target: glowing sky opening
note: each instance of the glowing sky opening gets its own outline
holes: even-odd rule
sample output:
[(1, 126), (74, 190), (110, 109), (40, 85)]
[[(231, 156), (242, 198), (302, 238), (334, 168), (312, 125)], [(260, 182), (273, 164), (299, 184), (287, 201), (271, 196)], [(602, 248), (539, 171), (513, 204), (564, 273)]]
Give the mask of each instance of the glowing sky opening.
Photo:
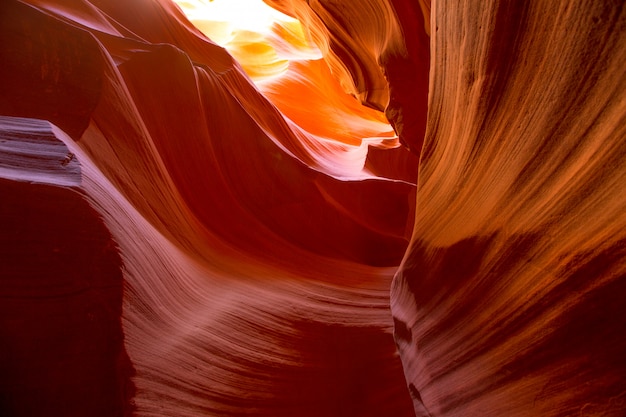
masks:
[[(296, 19), (286, 15), (270, 7), (261, 0), (178, 0), (176, 1), (192, 21), (203, 21), (222, 22), (229, 24), (234, 30), (243, 30), (260, 33), (269, 33), (275, 22), (296, 22)], [(222, 40), (214, 40), (219, 43)]]
[(214, 42), (227, 49), (240, 63), (255, 83), (286, 72), (288, 61), (299, 59), (321, 59), (322, 55), (315, 45), (309, 41), (302, 26), (299, 21), (272, 8), (260, 0), (175, 0), (193, 24)]
[[(398, 146), (397, 136), (382, 113), (364, 106), (347, 93), (326, 63), (319, 48), (313, 43), (305, 28), (299, 21), (272, 8), (260, 0), (175, 0), (192, 23), (212, 41), (228, 50), (259, 89), (284, 115), (302, 129), (320, 140), (328, 140), (354, 146), (370, 145), (387, 148)], [(359, 165), (363, 165), (362, 155)]]

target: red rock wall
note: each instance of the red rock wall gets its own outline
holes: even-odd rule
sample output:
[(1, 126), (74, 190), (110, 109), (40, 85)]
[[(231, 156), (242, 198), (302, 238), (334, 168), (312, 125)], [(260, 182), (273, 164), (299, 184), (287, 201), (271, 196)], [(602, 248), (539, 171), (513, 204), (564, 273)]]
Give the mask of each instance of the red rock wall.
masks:
[(133, 369), (124, 347), (121, 321), (123, 285), (122, 263), (115, 244), (102, 219), (76, 188), (80, 182), (80, 167), (60, 138), (60, 133), (47, 122), (41, 120), (8, 118), (3, 116), (0, 120), (0, 193), (2, 200), (0, 209), (0, 415), (17, 417), (53, 415), (74, 416), (107, 416), (129, 414), (134, 388), (131, 380)]
[[(390, 166), (383, 156), (371, 164), (390, 175), (381, 177), (362, 170), (368, 146), (321, 141), (285, 118), (259, 91), (229, 55), (195, 30), (173, 4), (139, 0), (124, 4), (116, 1), (49, 3), (4, 1), (2, 31), (12, 42), (3, 45), (2, 56), (10, 64), (2, 68), (6, 101), (0, 102), (1, 114), (48, 119), (69, 135), (63, 139), (81, 166), (80, 191), (103, 218), (116, 243), (123, 263), (124, 291), (122, 319), (125, 347), (136, 373), (132, 379), (137, 393), (126, 403), (137, 415), (376, 416), (388, 412), (400, 416), (412, 416), (412, 407), (393, 340), (388, 291), (391, 279), (409, 241), (415, 184), (394, 176), (408, 177), (405, 169)], [(99, 380), (112, 390), (120, 389), (120, 381)], [(21, 399), (14, 408), (25, 407)], [(66, 411), (52, 407), (50, 413)], [(27, 243), (20, 250), (28, 255)], [(49, 382), (43, 390), (55, 389)]]
[(433, 2), (431, 83), (427, 129), (419, 172), (415, 227), (412, 240), (392, 288), (392, 308), (396, 322), (396, 337), (418, 415), (483, 416), (519, 416), (624, 415), (626, 392), (626, 308), (623, 302), (626, 286), (625, 238), (626, 178), (626, 16), (621, 2), (510, 2), (490, 1), (458, 7), (444, 2)]
[[(265, 90), (268, 100), (227, 52), (199, 33), (172, 2), (149, 0), (73, 0), (61, 2), (8, 0), (0, 3), (0, 115), (34, 118), (18, 129), (19, 149), (31, 149), (37, 157), (0, 146), (0, 172), (4, 196), (2, 255), (12, 262), (2, 275), (3, 333), (8, 335), (2, 358), (0, 413), (13, 415), (290, 416), (551, 416), (624, 414), (626, 327), (624, 310), (626, 203), (625, 94), (626, 22), (621, 2), (449, 2), (365, 1), (361, 2), (274, 0), (267, 2), (307, 24), (338, 81), (326, 89), (336, 94), (341, 86), (367, 106), (385, 112), (405, 148), (386, 137), (376, 149), (352, 134), (373, 130), (353, 121), (376, 119), (344, 101), (335, 115), (320, 95), (303, 106), (293, 91), (310, 91), (329, 75), (323, 64), (294, 64), (288, 77)], [(63, 291), (48, 322), (35, 322), (48, 306), (28, 298), (33, 288), (22, 275), (56, 285), (82, 286), (91, 277), (108, 290), (84, 292), (76, 303)], [(55, 255), (57, 234), (69, 245), (59, 268), (45, 266)], [(92, 302), (105, 302), (99, 328), (90, 326)], [(59, 371), (67, 356), (74, 359), (67, 373)], [(347, 133), (339, 128), (350, 119), (355, 127)], [(317, 110), (332, 117), (307, 120)], [(40, 212), (30, 221), (34, 201)], [(16, 286), (18, 295), (3, 292)]]
[(416, 155), (420, 155), (426, 123), (430, 57), (429, 50), (429, 4), (425, 1), (416, 2), (367, 0), (350, 2), (341, 1), (263, 0), (288, 15), (297, 17), (307, 28), (311, 36), (321, 48), (333, 72), (341, 81), (345, 89), (359, 99), (364, 105), (383, 110), (399, 136), (401, 142)]

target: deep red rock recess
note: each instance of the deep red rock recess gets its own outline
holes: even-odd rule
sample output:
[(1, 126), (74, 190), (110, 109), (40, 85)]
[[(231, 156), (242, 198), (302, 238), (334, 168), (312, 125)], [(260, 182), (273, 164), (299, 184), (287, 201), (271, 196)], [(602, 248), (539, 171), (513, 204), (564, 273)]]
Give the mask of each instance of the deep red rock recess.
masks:
[[(267, 0), (274, 7), (299, 19), (322, 48), (326, 61), (293, 64), (282, 79), (259, 89), (227, 51), (204, 36), (170, 0), (3, 0), (0, 9), (0, 416), (334, 416), (341, 417), (626, 415), (626, 12), (621, 1), (484, 1), (471, 3), (388, 0), (331, 1)], [(394, 130), (381, 121), (384, 112)]]

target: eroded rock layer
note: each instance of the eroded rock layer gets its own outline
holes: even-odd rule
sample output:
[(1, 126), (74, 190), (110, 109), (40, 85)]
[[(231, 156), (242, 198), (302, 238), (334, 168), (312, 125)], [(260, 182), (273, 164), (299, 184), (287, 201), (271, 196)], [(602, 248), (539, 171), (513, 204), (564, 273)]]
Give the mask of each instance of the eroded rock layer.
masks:
[(123, 281), (121, 260), (113, 240), (97, 212), (88, 204), (77, 189), (81, 176), (79, 164), (63, 141), (65, 135), (48, 122), (42, 120), (0, 117), (0, 193), (2, 200), (0, 207), (0, 330), (0, 413), (4, 416), (40, 416), (54, 414), (69, 416), (110, 416), (128, 413), (133, 391), (132, 376), (133, 370), (124, 346), (121, 322)]
[(620, 1), (484, 1), (480, 2), (273, 0), (266, 2), (301, 21), (316, 47), (306, 43), (297, 26), (272, 27), (273, 45), (251, 33), (237, 33), (232, 56), (196, 29), (170, 0), (7, 0), (0, 2), (0, 164), (2, 274), (0, 278), (0, 415), (270, 416), (518, 416), (623, 415), (626, 410), (626, 275), (626, 16)]
[[(120, 396), (127, 412), (156, 416), (251, 415), (281, 416), (412, 415), (411, 402), (393, 340), (388, 288), (410, 238), (415, 187), (408, 168), (393, 168), (384, 156), (367, 163), (368, 143), (317, 136), (297, 126), (265, 98), (226, 51), (200, 34), (173, 3), (136, 0), (131, 2), (78, 0), (60, 3), (7, 1), (0, 6), (2, 45), (2, 115), (45, 119), (57, 125), (72, 161), (80, 162), (80, 178), (60, 189), (95, 207), (112, 235), (123, 264), (124, 291), (122, 320), (125, 348), (134, 369), (134, 396)], [(95, 377), (84, 389), (122, 390), (126, 380)], [(68, 401), (48, 408), (51, 414), (93, 415)], [(55, 201), (46, 201), (36, 220), (45, 223), (49, 212), (67, 210), (66, 216), (79, 214)], [(66, 277), (66, 269), (50, 269), (48, 280), (61, 283)], [(24, 409), (26, 398), (17, 396), (8, 411)], [(46, 170), (47, 157), (22, 170)], [(24, 128), (21, 134), (31, 142), (47, 143)], [(29, 356), (8, 355), (18, 368)], [(16, 250), (28, 257), (28, 237)], [(50, 382), (42, 381), (41, 391), (58, 389)], [(93, 403), (94, 414), (108, 412), (97, 402)], [(43, 330), (34, 328), (24, 333), (38, 338)], [(3, 222), (26, 221), (9, 214)], [(112, 311), (110, 318), (120, 320), (119, 312)], [(81, 195), (66, 190), (70, 186), (80, 191)], [(71, 336), (82, 340), (79, 330)], [(28, 190), (28, 182), (16, 186)], [(78, 317), (88, 319), (79, 308)]]
[(626, 58), (626, 17), (622, 2), (588, 2), (492, 1), (456, 7), (444, 2), (433, 3), (431, 84), (427, 132), (420, 166), (414, 235), (391, 292), (396, 335), (417, 414), (454, 416), (623, 415), (626, 409), (626, 308), (623, 302), (626, 291)]
[(297, 17), (305, 25), (311, 36), (321, 48), (331, 68), (346, 90), (359, 99), (364, 105), (383, 110), (405, 146), (418, 156), (421, 151), (426, 122), (430, 56), (429, 52), (430, 4), (423, 0), (412, 2), (400, 0), (387, 1), (373, 0), (353, 1), (263, 0), (286, 14)]

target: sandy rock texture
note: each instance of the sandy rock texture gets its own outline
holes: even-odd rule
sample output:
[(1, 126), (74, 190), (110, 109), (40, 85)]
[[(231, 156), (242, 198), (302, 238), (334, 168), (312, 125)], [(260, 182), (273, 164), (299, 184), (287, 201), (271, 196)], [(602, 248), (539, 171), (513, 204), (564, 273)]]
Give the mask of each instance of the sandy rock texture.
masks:
[(171, 0), (3, 0), (0, 11), (0, 415), (358, 417), (460, 416), (623, 416), (626, 412), (626, 12), (620, 0), (545, 1), (267, 0), (270, 5), (302, 22), (275, 24), (267, 38), (242, 30), (227, 51), (199, 30), (216, 23), (190, 20)]

